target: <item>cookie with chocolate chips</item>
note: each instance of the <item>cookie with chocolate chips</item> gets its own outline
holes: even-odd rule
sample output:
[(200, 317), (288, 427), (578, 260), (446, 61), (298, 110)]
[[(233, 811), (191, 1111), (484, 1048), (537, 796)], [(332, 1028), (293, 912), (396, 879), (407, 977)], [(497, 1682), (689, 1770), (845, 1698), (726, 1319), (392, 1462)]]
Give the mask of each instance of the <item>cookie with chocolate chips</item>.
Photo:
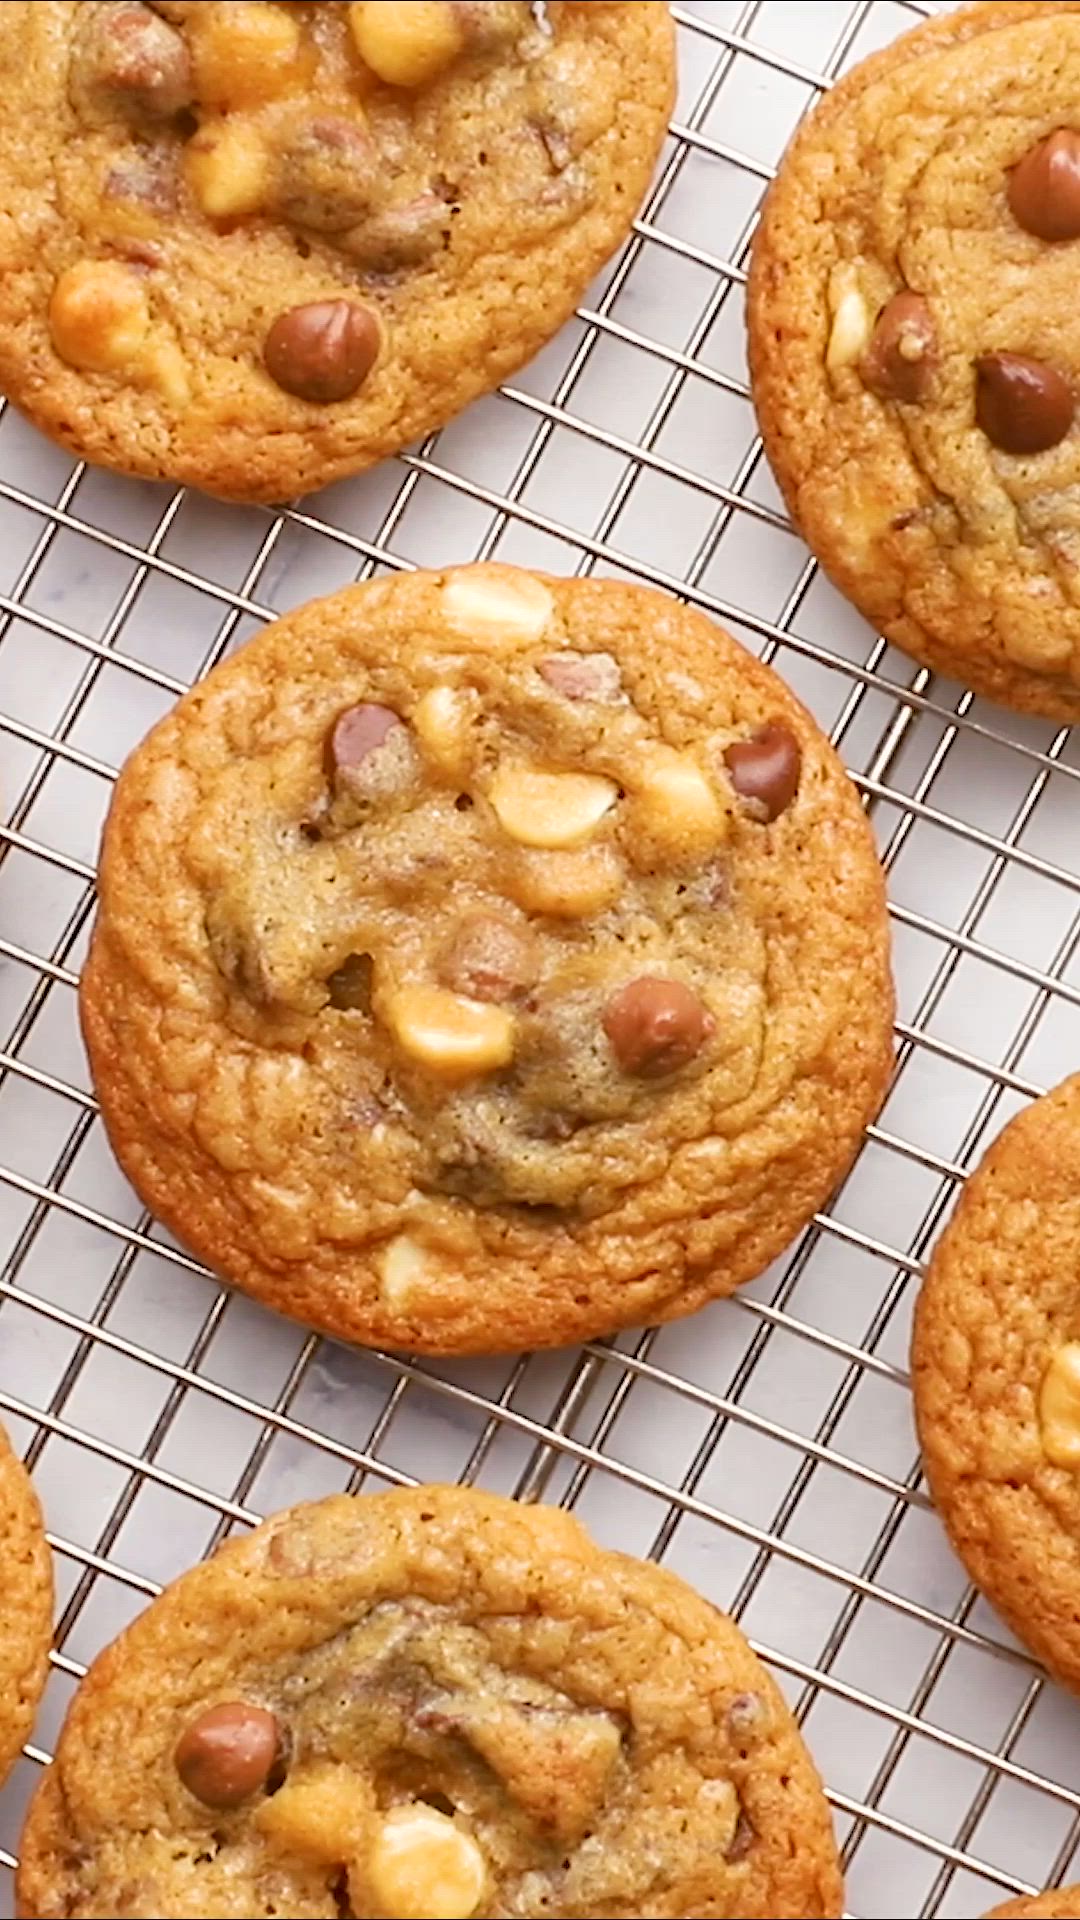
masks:
[(827, 741), (780, 680), (701, 615), (649, 590), (607, 581), (561, 581), (491, 564), (380, 580), (308, 606), (272, 626), (192, 691), (136, 752), (121, 775), (104, 840), (97, 927), (82, 983), (82, 1020), (104, 1118), (121, 1163), (147, 1203), (220, 1274), (282, 1311), (349, 1339), (434, 1352), (566, 1343), (623, 1325), (684, 1314), (756, 1275), (799, 1231), (847, 1169), (889, 1076), (891, 999), (882, 875), (859, 799)]
[(355, 472), (441, 424), (528, 360), (568, 317), (594, 275), (626, 236), (655, 162), (674, 96), (673, 31), (666, 4), (634, 0), (530, 6), (523, 0), (308, 0), (299, 5), (236, 0), (154, 5), (135, 0), (8, 0), (0, 9), (0, 68), (6, 109), (0, 130), (0, 390), (75, 455), (136, 475), (177, 480), (235, 500), (278, 501)]
[(7, 1776), (32, 1728), (34, 1717), (47, 1678), (49, 1649), (52, 1633), (53, 1589), (51, 1559), (45, 1537), (41, 1509), (27, 1472), (0, 1426), (0, 1552), (4, 1569), (0, 1586), (0, 1783)]
[(42, 1778), (23, 1832), (17, 1897), (24, 1920), (76, 1913), (86, 1920), (148, 1915), (382, 1916), (382, 1920), (467, 1920), (484, 1916), (797, 1916), (813, 1920), (841, 1914), (842, 1886), (830, 1815), (816, 1772), (780, 1693), (734, 1624), (665, 1569), (599, 1549), (569, 1514), (460, 1488), (427, 1487), (378, 1495), (333, 1497), (280, 1514), (176, 1581), (93, 1665), (70, 1707), (53, 1766)]
[(1080, 1266), (1080, 1076), (1073, 1076), (1012, 1119), (968, 1180), (952, 1220), (934, 1251), (918, 1302), (912, 1356), (915, 1409), (928, 1484), (954, 1547), (970, 1575), (1017, 1635), (1063, 1684), (1080, 1693), (1080, 1318), (1077, 1311), (1077, 1273)]
[(1080, 719), (1080, 305), (1080, 5), (988, 2), (927, 22), (846, 75), (809, 117), (793, 141), (766, 199), (754, 249), (747, 308), (753, 393), (766, 451), (797, 526), (836, 583), (886, 636), (917, 660), (1008, 706), (1070, 722)]

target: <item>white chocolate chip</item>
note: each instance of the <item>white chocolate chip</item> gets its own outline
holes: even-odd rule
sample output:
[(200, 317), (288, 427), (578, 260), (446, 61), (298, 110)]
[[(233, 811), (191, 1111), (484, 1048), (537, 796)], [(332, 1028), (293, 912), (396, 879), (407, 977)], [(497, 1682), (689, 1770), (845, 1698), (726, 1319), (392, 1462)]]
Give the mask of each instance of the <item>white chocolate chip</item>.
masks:
[(349, 6), (350, 26), (359, 55), (380, 79), (393, 86), (413, 88), (428, 84), (461, 52), (463, 38), (455, 9), (444, 0), (440, 0), (360, 0)]
[(429, 1251), (407, 1235), (399, 1235), (388, 1243), (382, 1252), (380, 1261), (381, 1277), (380, 1292), (387, 1305), (394, 1309), (407, 1310), (417, 1291), (431, 1281), (436, 1272), (436, 1263)]
[(191, 401), (191, 383), (186, 359), (175, 340), (162, 338), (153, 342), (144, 357), (144, 368), (149, 379), (170, 405), (180, 411)]
[(511, 839), (524, 846), (549, 849), (572, 847), (589, 836), (619, 797), (616, 784), (604, 776), (581, 773), (550, 772), (518, 764), (498, 769), (487, 795), (501, 827)]
[(654, 849), (658, 846), (686, 858), (696, 858), (716, 848), (725, 839), (731, 822), (717, 795), (694, 758), (663, 745), (657, 745), (644, 757), (636, 781), (637, 789), (630, 824), (631, 850), (636, 829), (644, 833)]
[(253, 212), (263, 205), (269, 187), (270, 173), (268, 152), (258, 130), (241, 119), (206, 123), (189, 143), (184, 157), (189, 183), (202, 211), (213, 219), (233, 219)]
[(540, 639), (554, 612), (553, 596), (542, 581), (525, 572), (495, 565), (483, 564), (453, 570), (444, 577), (441, 593), (443, 614), (450, 624), (492, 649), (513, 649)]
[(560, 918), (580, 918), (599, 913), (616, 902), (626, 881), (626, 870), (614, 849), (605, 843), (593, 847), (561, 850), (521, 850), (507, 874), (507, 890), (525, 911)]
[(213, 111), (233, 112), (238, 108), (257, 107), (279, 96), (296, 79), (301, 43), (300, 29), (290, 10), (258, 0), (248, 0), (243, 6), (204, 4), (194, 7), (189, 29), (192, 42), (195, 88), (200, 103)]
[(1038, 1412), (1043, 1450), (1048, 1460), (1054, 1465), (1073, 1470), (1080, 1468), (1080, 1341), (1064, 1343), (1052, 1356), (1039, 1389)]
[(391, 1920), (469, 1920), (482, 1900), (487, 1876), (483, 1857), (474, 1839), (444, 1814), (426, 1805), (391, 1808), (377, 1833), (365, 1863), (365, 1877), (375, 1897), (377, 1909)]
[(739, 1813), (739, 1802), (736, 1790), (731, 1782), (725, 1779), (714, 1779), (704, 1782), (699, 1791), (699, 1802), (708, 1807), (710, 1823), (715, 1823), (713, 1830), (714, 1842), (718, 1855), (726, 1852), (735, 1835)]
[(254, 1814), (259, 1830), (286, 1853), (305, 1855), (319, 1861), (338, 1863), (362, 1845), (367, 1818), (373, 1810), (371, 1787), (354, 1769), (338, 1764), (318, 1762), (291, 1776), (276, 1793), (262, 1801)]
[(467, 998), (433, 986), (417, 985), (401, 988), (390, 997), (386, 1011), (388, 1023), (402, 1051), (421, 1064), (451, 1078), (465, 1077), (509, 1064), (514, 1052), (514, 1020), (503, 1007)]
[(73, 366), (93, 372), (112, 372), (130, 368), (140, 357), (149, 327), (149, 307), (145, 291), (135, 272), (115, 260), (84, 260), (65, 270), (55, 284), (48, 314), (53, 343), (59, 356)]
[(834, 269), (829, 286), (829, 304), (832, 322), (826, 356), (826, 366), (831, 373), (859, 360), (869, 342), (872, 329), (870, 311), (859, 287), (855, 268), (848, 263)]
[(457, 690), (444, 684), (432, 688), (423, 695), (410, 717), (413, 728), (428, 756), (443, 770), (449, 773), (457, 773), (464, 765), (468, 732), (468, 708), (466, 698)]

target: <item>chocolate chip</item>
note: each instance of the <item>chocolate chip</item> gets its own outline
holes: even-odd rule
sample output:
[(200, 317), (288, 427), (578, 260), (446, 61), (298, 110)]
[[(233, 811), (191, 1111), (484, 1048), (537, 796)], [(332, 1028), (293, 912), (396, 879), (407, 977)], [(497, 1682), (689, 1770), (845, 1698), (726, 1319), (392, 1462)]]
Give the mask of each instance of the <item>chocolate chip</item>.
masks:
[(760, 812), (765, 821), (771, 822), (785, 810), (797, 792), (801, 769), (801, 747), (792, 732), (783, 723), (768, 723), (755, 731), (748, 740), (734, 743), (725, 750), (724, 759), (736, 792)]
[(527, 928), (497, 914), (479, 910), (464, 917), (450, 938), (439, 960), (438, 976), (442, 984), (459, 993), (478, 1000), (500, 1002), (522, 997), (536, 982), (538, 967), (535, 944)]
[(299, 126), (280, 155), (274, 204), (289, 222), (320, 232), (337, 235), (345, 233), (368, 213), (379, 182), (380, 159), (372, 138), (359, 123), (343, 118), (321, 117)]
[(420, 763), (410, 727), (391, 708), (371, 703), (362, 703), (342, 711), (325, 738), (324, 761), (333, 790), (330, 819), (338, 828), (356, 823), (354, 809), (347, 804), (342, 818), (341, 799), (366, 806), (389, 801), (414, 787)]
[(107, 199), (131, 202), (164, 214), (173, 211), (177, 202), (177, 180), (171, 157), (147, 148), (135, 147), (118, 162), (110, 167), (104, 182), (104, 194)]
[(1003, 451), (1021, 455), (1044, 451), (1059, 443), (1070, 430), (1076, 408), (1072, 392), (1063, 375), (1043, 362), (1008, 352), (997, 352), (977, 358), (976, 419), (990, 442)]
[(692, 990), (679, 981), (645, 975), (620, 988), (605, 1005), (602, 1024), (622, 1071), (653, 1079), (674, 1072), (694, 1059), (715, 1027), (715, 1021)]
[(408, 266), (417, 266), (441, 246), (449, 229), (452, 211), (443, 196), (427, 190), (402, 205), (385, 207), (368, 215), (354, 228), (340, 236), (337, 244), (370, 271), (389, 272)]
[(740, 1809), (732, 1839), (723, 1855), (728, 1862), (738, 1861), (747, 1855), (757, 1838), (756, 1830), (746, 1814)]
[(308, 303), (288, 310), (274, 321), (264, 343), (264, 363), (271, 378), (284, 391), (312, 403), (329, 404), (350, 398), (361, 386), (378, 358), (381, 341), (379, 324), (372, 310), (350, 300), (340, 299)]
[(584, 654), (568, 651), (547, 657), (539, 663), (538, 671), (543, 679), (558, 693), (569, 700), (588, 700), (605, 703), (615, 703), (622, 695), (621, 673), (617, 660), (607, 653)]
[(144, 4), (124, 3), (80, 7), (77, 33), (72, 48), (69, 84), (73, 103), (86, 119), (117, 118), (134, 121), (171, 119), (191, 104), (193, 97), (191, 59), (182, 36)]
[(925, 398), (938, 362), (936, 329), (926, 300), (922, 295), (905, 289), (892, 297), (878, 316), (870, 342), (859, 363), (859, 372), (864, 384), (881, 399), (917, 404)]
[(363, 703), (344, 710), (338, 717), (327, 738), (327, 757), (331, 774), (348, 774), (360, 768), (367, 759), (383, 745), (393, 730), (405, 724), (397, 713), (381, 705)]
[(373, 969), (372, 955), (365, 952), (355, 952), (350, 954), (326, 981), (330, 1006), (337, 1010), (354, 1010), (370, 1013)]
[(206, 1806), (223, 1809), (236, 1807), (266, 1785), (277, 1760), (282, 1743), (276, 1717), (266, 1709), (243, 1702), (226, 1702), (208, 1709), (189, 1725), (175, 1747), (174, 1760), (179, 1777), (189, 1792)]
[(1033, 147), (1012, 171), (1008, 179), (1007, 196), (1010, 209), (1019, 226), (1036, 237), (1052, 242), (1080, 237), (1080, 135), (1070, 129), (1059, 129)]
[(485, 53), (501, 51), (522, 37), (531, 25), (531, 8), (521, 0), (450, 0), (467, 51)]

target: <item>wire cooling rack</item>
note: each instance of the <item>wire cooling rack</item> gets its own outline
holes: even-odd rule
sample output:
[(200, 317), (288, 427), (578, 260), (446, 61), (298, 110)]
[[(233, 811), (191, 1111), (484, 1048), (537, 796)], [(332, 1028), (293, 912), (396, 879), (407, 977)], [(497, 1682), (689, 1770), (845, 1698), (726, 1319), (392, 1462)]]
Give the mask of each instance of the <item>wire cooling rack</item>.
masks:
[[(682, 91), (670, 141), (633, 238), (578, 317), (522, 376), (416, 452), (282, 513), (234, 509), (74, 467), (7, 409), (0, 420), (0, 719), (6, 824), (0, 834), (0, 1411), (31, 1465), (46, 1507), (60, 1590), (56, 1654), (36, 1737), (0, 1799), (0, 1911), (6, 1913), (21, 1814), (85, 1663), (168, 1579), (265, 1511), (327, 1491), (445, 1476), (573, 1506), (603, 1542), (661, 1559), (738, 1617), (796, 1707), (828, 1785), (843, 1846), (853, 1915), (976, 1915), (1009, 1892), (1080, 1875), (1080, 1710), (1035, 1670), (970, 1588), (945, 1543), (920, 1481), (905, 1366), (917, 1272), (965, 1173), (1013, 1110), (1080, 1060), (1080, 747), (1063, 729), (1007, 715), (920, 671), (886, 646), (832, 593), (789, 528), (761, 457), (746, 386), (741, 309), (748, 245), (761, 192), (798, 117), (838, 73), (933, 8), (884, 0), (703, 1), (678, 7)], [(688, 1323), (539, 1358), (439, 1364), (355, 1352), (315, 1338), (226, 1293), (141, 1210), (108, 1154), (77, 1035), (74, 988), (91, 918), (96, 844), (115, 768), (176, 695), (275, 612), (375, 571), (493, 556), (551, 568), (653, 580), (717, 615), (787, 678), (832, 733), (863, 791), (889, 873), (901, 1012), (896, 1087), (837, 1201), (760, 1282)]]

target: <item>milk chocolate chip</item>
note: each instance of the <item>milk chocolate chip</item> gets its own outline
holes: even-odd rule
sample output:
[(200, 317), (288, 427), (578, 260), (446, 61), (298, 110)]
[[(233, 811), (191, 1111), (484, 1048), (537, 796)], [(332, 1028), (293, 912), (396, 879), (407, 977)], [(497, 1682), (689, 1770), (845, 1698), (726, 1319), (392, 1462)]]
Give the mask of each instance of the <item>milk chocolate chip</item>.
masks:
[(129, 121), (159, 121), (172, 118), (193, 102), (191, 59), (182, 36), (145, 5), (135, 3), (82, 6), (72, 49), (69, 86), (73, 103), (86, 119), (117, 118)]
[(364, 952), (355, 952), (348, 955), (341, 965), (326, 980), (330, 1006), (337, 1010), (352, 1010), (370, 1013), (373, 970), (372, 956)]
[(521, 0), (450, 0), (467, 51), (485, 53), (501, 51), (522, 37), (530, 29), (532, 8)]
[(171, 155), (146, 147), (133, 147), (130, 153), (109, 168), (104, 181), (104, 193), (107, 200), (118, 200), (136, 203), (162, 214), (174, 211), (177, 203), (177, 178)]
[(789, 805), (797, 790), (801, 768), (801, 751), (798, 741), (783, 723), (769, 723), (756, 730), (749, 740), (735, 743), (726, 749), (724, 757), (735, 791), (744, 799), (755, 804), (765, 820), (771, 822)]
[(366, 214), (378, 189), (379, 157), (374, 141), (360, 124), (344, 118), (322, 117), (300, 125), (289, 140), (280, 159), (275, 202), (288, 221), (327, 234), (343, 234)]
[(454, 210), (440, 194), (429, 190), (402, 204), (384, 207), (367, 215), (358, 225), (338, 236), (337, 244), (364, 267), (376, 272), (390, 272), (406, 267), (419, 265), (441, 246), (450, 228)]
[(1033, 147), (1009, 176), (1007, 194), (1009, 207), (1019, 226), (1039, 238), (1052, 242), (1080, 237), (1080, 135), (1070, 129), (1059, 129)]
[(925, 398), (937, 363), (936, 330), (925, 298), (916, 292), (905, 290), (893, 296), (878, 316), (869, 344), (859, 363), (859, 372), (864, 384), (881, 399), (917, 404)]
[(622, 1071), (648, 1078), (663, 1077), (693, 1061), (716, 1023), (692, 990), (679, 981), (643, 975), (617, 991), (605, 1005), (602, 1024)]
[(345, 298), (310, 303), (287, 310), (271, 326), (264, 344), (264, 364), (273, 381), (285, 392), (314, 403), (327, 404), (345, 400), (360, 388), (378, 358), (381, 338), (378, 320), (369, 309)]
[(372, 703), (363, 703), (342, 711), (327, 736), (325, 747), (326, 769), (336, 790), (351, 795), (354, 799), (368, 801), (401, 791), (410, 784), (416, 770), (417, 758), (410, 730), (392, 709)]
[(618, 701), (622, 695), (621, 673), (617, 660), (608, 653), (581, 654), (569, 650), (541, 660), (538, 670), (542, 678), (558, 693), (567, 699), (611, 703)]
[(726, 1850), (724, 1857), (729, 1862), (735, 1862), (744, 1858), (750, 1851), (757, 1837), (755, 1828), (745, 1813), (740, 1808), (733, 1837)]
[(365, 703), (347, 709), (338, 717), (327, 740), (331, 772), (352, 770), (360, 766), (365, 759), (382, 745), (392, 730), (404, 724), (399, 715), (390, 709), (376, 704)]
[(438, 976), (443, 985), (476, 1000), (501, 1002), (521, 997), (535, 983), (538, 971), (535, 944), (528, 930), (501, 915), (479, 910), (465, 917), (449, 940), (440, 958)]
[(1059, 443), (1069, 432), (1076, 408), (1072, 391), (1061, 373), (1042, 362), (1007, 352), (997, 352), (977, 358), (976, 419), (990, 442), (1003, 451), (1021, 455), (1044, 451)]
[(228, 1809), (238, 1806), (265, 1785), (278, 1757), (280, 1742), (279, 1727), (274, 1715), (265, 1709), (243, 1702), (226, 1702), (206, 1710), (186, 1728), (175, 1749), (174, 1762), (182, 1783), (195, 1798), (211, 1808)]

